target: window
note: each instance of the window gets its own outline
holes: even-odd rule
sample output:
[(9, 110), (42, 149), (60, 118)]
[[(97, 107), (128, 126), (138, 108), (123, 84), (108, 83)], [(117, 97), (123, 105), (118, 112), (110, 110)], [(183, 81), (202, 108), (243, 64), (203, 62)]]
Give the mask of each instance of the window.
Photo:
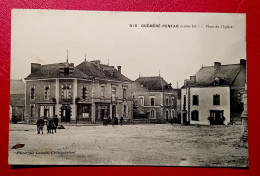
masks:
[(82, 99), (86, 99), (87, 97), (87, 90), (86, 86), (83, 86), (82, 89)]
[(35, 110), (35, 106), (36, 105), (32, 104), (30, 106), (30, 117), (34, 117)]
[(167, 96), (166, 101), (166, 106), (169, 106), (169, 100)]
[(150, 113), (150, 118), (152, 119), (156, 119), (156, 114), (155, 110), (151, 110)]
[(67, 63), (65, 63), (64, 68), (64, 75), (69, 75), (69, 64)]
[(82, 118), (90, 118), (89, 113), (89, 108), (90, 107), (84, 106), (82, 108)]
[(213, 96), (213, 105), (220, 105), (220, 95), (216, 94), (214, 95)]
[(123, 99), (126, 99), (126, 89), (123, 89)]
[(30, 99), (33, 100), (35, 99), (35, 86), (31, 86), (30, 91)]
[(71, 85), (63, 85), (61, 86), (62, 88), (62, 99), (71, 99)]
[(169, 112), (170, 111), (166, 110), (166, 118), (167, 122), (169, 118)]
[(155, 106), (155, 97), (150, 97), (150, 104), (151, 106)]
[(199, 96), (197, 95), (193, 95), (193, 105), (199, 105)]
[(183, 100), (183, 110), (186, 110), (186, 95), (184, 95)]
[(105, 93), (105, 86), (101, 86), (101, 97), (104, 97)]
[(220, 79), (219, 78), (215, 78), (214, 83), (214, 85), (220, 85)]
[(144, 106), (144, 97), (139, 97), (139, 106)]
[(44, 100), (49, 100), (50, 98), (50, 85), (46, 85), (45, 87), (44, 85)]
[(173, 113), (171, 113), (171, 117), (175, 117), (175, 110), (173, 108), (171, 112)]
[(123, 107), (123, 116), (126, 117), (127, 107), (125, 104)]
[(116, 88), (114, 87), (112, 87), (112, 101), (116, 101)]
[(174, 97), (172, 97), (172, 106), (174, 106)]
[(191, 120), (195, 121), (199, 121), (199, 114), (197, 110), (195, 110), (191, 112)]

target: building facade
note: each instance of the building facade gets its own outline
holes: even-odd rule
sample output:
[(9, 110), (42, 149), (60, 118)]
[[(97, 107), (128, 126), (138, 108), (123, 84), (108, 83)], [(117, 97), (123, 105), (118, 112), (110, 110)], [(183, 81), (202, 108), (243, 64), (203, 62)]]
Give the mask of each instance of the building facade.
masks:
[(24, 121), (25, 115), (25, 83), (21, 80), (11, 80), (10, 83), (10, 114), (9, 116), (11, 122), (14, 118), (18, 121)]
[(102, 64), (99, 60), (87, 62), (86, 60), (74, 68), (74, 63), (62, 63), (43, 65), (32, 63), (31, 66), (31, 73), (26, 79), (26, 114), (27, 120), (32, 121), (41, 118), (51, 118), (57, 115), (61, 122), (76, 123), (100, 123), (105, 116), (116, 117), (124, 116), (124, 119), (128, 120), (132, 120), (132, 106), (133, 102), (131, 94), (131, 80), (121, 74), (121, 68), (119, 65), (117, 70), (112, 66)]
[(171, 121), (173, 118), (177, 117), (178, 109), (177, 101), (178, 97), (177, 90), (172, 88), (170, 83), (169, 85), (160, 75), (155, 77), (138, 77), (133, 84), (134, 109), (133, 116), (134, 120), (137, 119), (147, 119), (148, 122), (155, 123), (162, 123)]
[(181, 118), (182, 124), (190, 124), (213, 125), (220, 125), (232, 123), (241, 123), (241, 119), (240, 116), (243, 110), (243, 104), (241, 101), (242, 92), (244, 92), (244, 90), (246, 79), (246, 60), (241, 59), (239, 64), (222, 65), (218, 62), (215, 62), (214, 66), (203, 67), (193, 76), (191, 76), (189, 80), (185, 80), (184, 85), (181, 90)]

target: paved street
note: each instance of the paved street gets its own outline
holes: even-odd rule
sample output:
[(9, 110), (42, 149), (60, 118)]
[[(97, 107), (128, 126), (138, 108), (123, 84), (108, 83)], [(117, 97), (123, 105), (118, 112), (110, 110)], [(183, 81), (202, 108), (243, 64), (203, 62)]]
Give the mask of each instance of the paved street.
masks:
[[(36, 134), (36, 126), (23, 124), (10, 124), (9, 157), (9, 163), (18, 164), (43, 164), (104, 165), (147, 165), (182, 166), (217, 166), (226, 167), (233, 166), (237, 167), (242, 166), (246, 167), (248, 160), (248, 150), (244, 148), (238, 148), (238, 144), (240, 133), (240, 126), (236, 125), (230, 126), (185, 126), (166, 124), (158, 124), (115, 126), (79, 126), (65, 125), (65, 129), (58, 130), (56, 134), (46, 134), (46, 126), (44, 129), (44, 134), (40, 135)], [(10, 149), (16, 144), (25, 144), (24, 148), (14, 149)]]

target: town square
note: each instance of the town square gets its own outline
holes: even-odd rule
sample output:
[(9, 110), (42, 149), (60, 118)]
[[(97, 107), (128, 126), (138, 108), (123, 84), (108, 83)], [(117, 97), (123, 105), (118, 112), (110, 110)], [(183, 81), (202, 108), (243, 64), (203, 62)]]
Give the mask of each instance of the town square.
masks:
[(11, 74), (10, 79), (9, 130), (9, 165), (118, 165), (151, 166), (237, 167), (248, 168), (247, 79), (247, 64), (245, 36), (245, 15), (214, 14), (144, 13), (125, 13), (66, 11), (22, 10), (13, 10)]

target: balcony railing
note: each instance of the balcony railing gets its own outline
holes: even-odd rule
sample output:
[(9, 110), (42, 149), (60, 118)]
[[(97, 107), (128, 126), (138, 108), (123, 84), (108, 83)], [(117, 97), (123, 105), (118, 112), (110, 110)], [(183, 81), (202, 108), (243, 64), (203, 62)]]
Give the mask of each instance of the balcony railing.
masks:
[(60, 100), (60, 103), (63, 104), (72, 104), (72, 98), (68, 99), (64, 99), (64, 98)]

